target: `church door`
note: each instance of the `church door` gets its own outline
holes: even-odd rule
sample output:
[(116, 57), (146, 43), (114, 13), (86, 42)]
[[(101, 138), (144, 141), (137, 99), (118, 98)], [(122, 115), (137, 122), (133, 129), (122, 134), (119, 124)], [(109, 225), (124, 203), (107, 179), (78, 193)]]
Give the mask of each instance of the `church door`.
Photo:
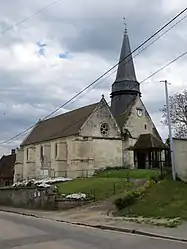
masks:
[(146, 154), (143, 152), (138, 151), (137, 154), (137, 158), (138, 168), (141, 169), (145, 169), (146, 167)]

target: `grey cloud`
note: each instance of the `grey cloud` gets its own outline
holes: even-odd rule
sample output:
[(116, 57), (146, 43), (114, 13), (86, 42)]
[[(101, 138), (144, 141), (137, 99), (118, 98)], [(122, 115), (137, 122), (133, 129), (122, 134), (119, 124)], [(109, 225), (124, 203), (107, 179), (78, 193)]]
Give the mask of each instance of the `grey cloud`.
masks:
[[(104, 0), (103, 1), (83, 0), (78, 1), (70, 0), (63, 0), (46, 11), (36, 16), (32, 19), (0, 37), (0, 48), (7, 48), (16, 43), (30, 42), (34, 43), (40, 40), (47, 39), (51, 40), (51, 44), (57, 43), (61, 46), (62, 50), (67, 52), (71, 55), (84, 53), (99, 57), (110, 65), (114, 65), (118, 60), (121, 46), (124, 27), (122, 17), (125, 16), (128, 24), (128, 30), (131, 42), (131, 47), (134, 48), (142, 42), (153, 33), (174, 15), (169, 12), (163, 11), (162, 6), (162, 0), (156, 1), (144, 0), (140, 1), (136, 0), (117, 0), (112, 2)], [(1, 111), (0, 116), (2, 121), (0, 125), (1, 131), (1, 136), (0, 140), (5, 140), (36, 122), (43, 115), (45, 115), (58, 106), (62, 104), (84, 87), (97, 77), (97, 75), (91, 77), (91, 70), (79, 72), (81, 74), (73, 77), (64, 76), (65, 83), (55, 85), (55, 83), (47, 79), (47, 84), (42, 84), (40, 78), (33, 74), (33, 71), (24, 71), (20, 69), (19, 71), (0, 71), (0, 103), (7, 104)], [(156, 58), (162, 61), (166, 61), (184, 50), (186, 46), (185, 22), (157, 42), (136, 59), (141, 58), (145, 66), (136, 68), (149, 73)], [(0, 12), (0, 32), (8, 27), (13, 23), (34, 12), (51, 1), (40, 1), (34, 0), (26, 3), (25, 0), (18, 0), (14, 4), (9, 1), (5, 1), (1, 7)], [(71, 109), (100, 100), (101, 95), (103, 92), (109, 101), (110, 89), (116, 74), (95, 86), (93, 90), (83, 95), (75, 101), (68, 105), (66, 109)], [(157, 101), (148, 99), (149, 92), (143, 90), (147, 98), (145, 104), (151, 114), (157, 113), (164, 102), (163, 98)], [(31, 112), (27, 111), (16, 113), (13, 107), (16, 104), (23, 105), (23, 111), (26, 104), (31, 107)], [(12, 144), (8, 144), (7, 149), (14, 145), (13, 141)], [(159, 95), (159, 91), (155, 90), (155, 95)], [(61, 82), (60, 75), (57, 81)], [(66, 72), (71, 75), (72, 72)], [(178, 42), (176, 47), (176, 39)], [(62, 90), (63, 94), (59, 94)]]

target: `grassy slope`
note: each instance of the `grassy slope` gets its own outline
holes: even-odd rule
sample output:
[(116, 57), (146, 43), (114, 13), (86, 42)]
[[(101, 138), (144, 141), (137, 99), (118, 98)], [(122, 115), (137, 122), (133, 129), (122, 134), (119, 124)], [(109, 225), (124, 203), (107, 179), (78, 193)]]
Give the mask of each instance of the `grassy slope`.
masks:
[(131, 205), (130, 209), (133, 214), (148, 217), (167, 217), (169, 218), (180, 217), (184, 219), (187, 219), (187, 184), (178, 181), (174, 182), (170, 180), (165, 180), (153, 186), (147, 193), (144, 197), (132, 206)]
[(158, 170), (154, 170), (138, 169), (133, 169), (128, 171), (124, 169), (116, 169), (112, 170), (108, 170), (101, 172), (100, 171), (96, 177), (106, 177), (111, 178), (109, 177), (116, 178), (127, 178), (127, 173), (129, 173), (129, 177), (131, 178), (138, 179), (150, 179), (150, 177), (157, 175), (160, 173)]
[(118, 194), (125, 191), (128, 188), (129, 184), (121, 179), (117, 178), (104, 178), (92, 177), (94, 178), (83, 179), (79, 179), (73, 180), (69, 182), (61, 183), (57, 184), (59, 191), (64, 194), (75, 193), (81, 192), (84, 193), (88, 193), (90, 194), (94, 189), (96, 199), (99, 200), (104, 199), (114, 194)]

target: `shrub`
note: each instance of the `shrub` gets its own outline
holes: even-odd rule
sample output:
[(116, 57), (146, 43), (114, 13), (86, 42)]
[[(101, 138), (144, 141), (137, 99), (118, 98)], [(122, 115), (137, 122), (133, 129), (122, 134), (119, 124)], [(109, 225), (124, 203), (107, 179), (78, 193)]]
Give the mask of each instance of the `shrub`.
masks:
[(152, 181), (147, 181), (144, 185), (136, 190), (129, 191), (125, 196), (126, 197), (116, 199), (114, 202), (114, 203), (118, 210), (121, 210), (125, 208), (130, 205), (134, 204), (137, 198), (143, 195), (147, 190), (149, 188), (155, 184), (155, 181), (151, 180)]

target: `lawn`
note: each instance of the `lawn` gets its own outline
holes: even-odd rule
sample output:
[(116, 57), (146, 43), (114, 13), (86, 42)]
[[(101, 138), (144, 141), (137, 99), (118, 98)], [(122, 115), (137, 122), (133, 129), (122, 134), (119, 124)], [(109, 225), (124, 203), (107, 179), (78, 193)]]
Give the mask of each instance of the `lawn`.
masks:
[(96, 176), (97, 177), (102, 178), (100, 177), (109, 178), (127, 178), (127, 177), (129, 173), (129, 177), (135, 179), (149, 179), (154, 176), (157, 176), (160, 172), (159, 170), (143, 169), (132, 169), (128, 170), (124, 169), (109, 169), (98, 173)]
[(87, 193), (93, 195), (95, 195), (95, 199), (97, 200), (101, 200), (111, 196), (117, 194), (124, 192), (133, 184), (128, 183), (125, 180), (117, 178), (105, 178), (91, 177), (93, 178), (81, 179), (77, 179), (67, 182), (57, 184), (58, 189), (60, 193), (64, 194), (79, 193), (77, 192)]
[[(167, 217), (169, 218), (180, 217), (183, 219), (187, 220), (187, 184), (183, 183), (183, 182), (168, 180), (164, 180), (150, 188), (145, 196), (130, 207), (130, 213), (134, 215), (149, 217)], [(121, 214), (124, 215), (126, 211), (124, 209)]]

